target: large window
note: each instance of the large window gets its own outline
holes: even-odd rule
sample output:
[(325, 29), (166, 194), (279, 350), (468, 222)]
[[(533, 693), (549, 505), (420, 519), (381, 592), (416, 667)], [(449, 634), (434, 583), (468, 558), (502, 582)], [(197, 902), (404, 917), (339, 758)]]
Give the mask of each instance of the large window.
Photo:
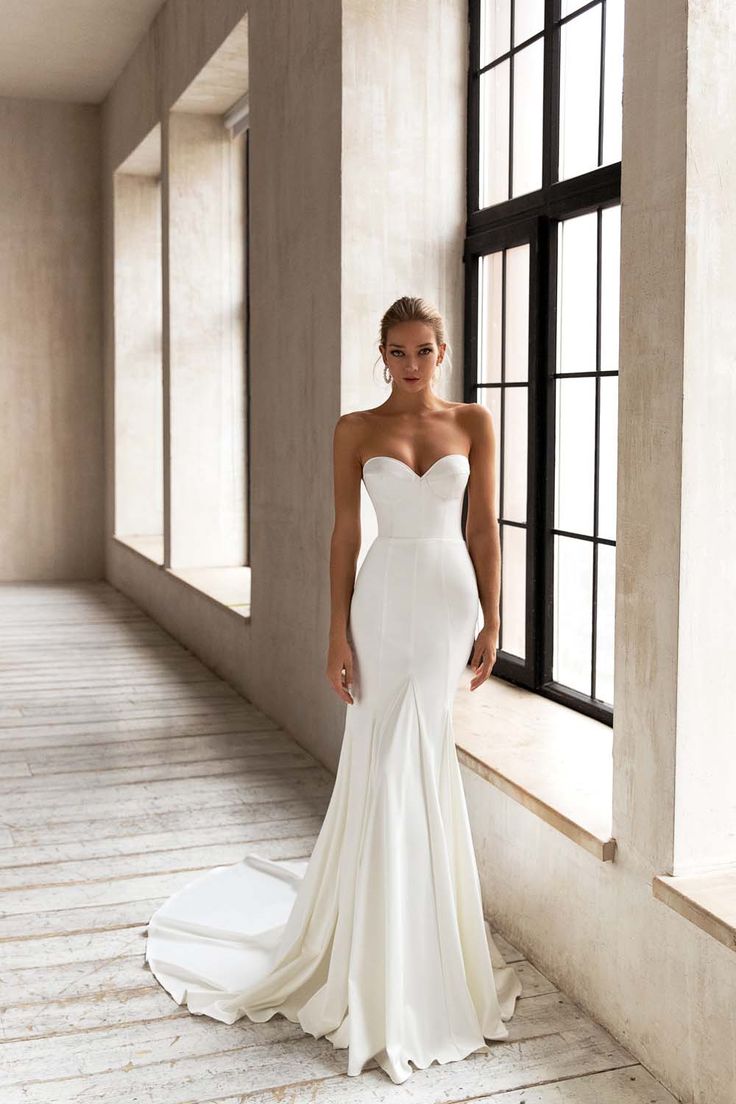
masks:
[(484, 403), (493, 414), (497, 440), (497, 513), (502, 543), (501, 630), (494, 673), (611, 723), (613, 707), (621, 120), (624, 0), (470, 0), (470, 59), (468, 93), (468, 200), (466, 241), (466, 401)]
[(115, 287), (115, 537), (244, 617), (250, 612), (249, 317), (249, 122), (247, 14), (165, 113), (164, 117), (114, 173)]

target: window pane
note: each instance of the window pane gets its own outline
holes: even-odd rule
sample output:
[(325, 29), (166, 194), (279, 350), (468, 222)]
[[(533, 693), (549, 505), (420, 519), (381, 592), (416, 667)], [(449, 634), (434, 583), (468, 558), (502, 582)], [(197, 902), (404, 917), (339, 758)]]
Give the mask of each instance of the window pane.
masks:
[(509, 145), (509, 76), (510, 66), (508, 59), (480, 76), (480, 165), (479, 200), (481, 208), (508, 199)]
[(563, 18), (568, 15), (577, 10), (589, 2), (586, 0), (561, 0), (561, 4), (560, 17)]
[(503, 519), (525, 523), (527, 519), (527, 464), (528, 452), (527, 445), (528, 407), (526, 387), (510, 387), (504, 389), (505, 402), (504, 423), (503, 427), (504, 483)]
[(595, 378), (558, 379), (556, 388), (555, 491), (555, 528), (588, 535), (593, 535), (594, 451), (595, 443)]
[(557, 330), (557, 372), (595, 371), (596, 365), (597, 211), (559, 223), (558, 231)]
[(518, 45), (533, 35), (541, 31), (544, 26), (544, 0), (515, 0), (514, 13), (514, 45)]
[(481, 0), (480, 51), (480, 63), (481, 67), (489, 63), (497, 57), (509, 50), (510, 46), (510, 0)]
[(501, 393), (500, 388), (482, 388), (478, 393), (478, 401), (490, 410), (493, 419), (495, 434), (495, 485), (494, 508), (496, 520), (500, 515), (500, 458), (502, 433), (501, 418)]
[(600, 378), (599, 478), (598, 535), (615, 541), (616, 533), (617, 452), (618, 418), (618, 376)]
[(605, 17), (605, 75), (603, 137), (603, 153), (602, 164), (608, 164), (621, 159), (622, 109), (624, 26), (624, 0), (606, 0)]
[(593, 546), (591, 542), (556, 536), (554, 543), (554, 635), (552, 674), (554, 680), (585, 694), (590, 694), (592, 661), (592, 564)]
[(596, 680), (595, 697), (613, 705), (614, 675), (614, 632), (615, 610), (615, 572), (616, 560), (614, 547), (606, 545), (598, 545), (598, 567), (597, 584), (598, 592), (596, 618)]
[(513, 176), (513, 195), (521, 195), (542, 187), (543, 103), (543, 88), (544, 54), (543, 40), (540, 39), (514, 56)]
[(495, 382), (501, 380), (501, 347), (503, 290), (502, 251), (479, 258), (479, 320), (477, 382)]
[(513, 526), (501, 525), (502, 551), (501, 582), (501, 619), (500, 648), (507, 652), (523, 659), (526, 654), (525, 631), (526, 607), (526, 531)]
[(525, 244), (506, 250), (506, 334), (505, 381), (528, 381), (529, 319), (529, 244)]
[(591, 170), (598, 165), (601, 10), (599, 4), (561, 26), (560, 89), (560, 124), (559, 179), (565, 179)]
[(600, 367), (602, 371), (618, 370), (619, 360), (620, 266), (620, 205), (602, 209), (601, 262), (601, 338)]

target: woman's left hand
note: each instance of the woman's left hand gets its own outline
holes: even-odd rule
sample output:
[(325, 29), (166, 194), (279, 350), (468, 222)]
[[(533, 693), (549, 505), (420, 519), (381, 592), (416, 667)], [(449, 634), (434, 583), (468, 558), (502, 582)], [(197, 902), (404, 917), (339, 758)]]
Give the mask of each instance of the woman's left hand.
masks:
[(474, 690), (488, 678), (496, 661), (498, 633), (498, 627), (484, 625), (477, 635), (474, 645), (471, 660), (471, 666), (474, 672), (470, 685), (470, 691)]

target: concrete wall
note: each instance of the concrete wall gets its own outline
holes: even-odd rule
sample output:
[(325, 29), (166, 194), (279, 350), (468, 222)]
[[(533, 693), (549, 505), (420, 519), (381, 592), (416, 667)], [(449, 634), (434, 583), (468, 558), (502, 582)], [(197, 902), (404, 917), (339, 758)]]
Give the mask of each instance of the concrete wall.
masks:
[(734, 121), (736, 78), (733, 44), (736, 33), (736, 13), (732, 5), (719, 5), (707, 0), (690, 0), (688, 25), (687, 180), (685, 231), (686, 266), (683, 303), (683, 378), (682, 491), (683, 511), (679, 543), (678, 714), (672, 866), (676, 874), (712, 864), (736, 863), (736, 755), (734, 751), (734, 719), (736, 715), (736, 681), (733, 676), (736, 587), (733, 553), (736, 542), (736, 432), (736, 312), (733, 305), (736, 288), (736, 128)]
[(0, 413), (0, 580), (99, 579), (104, 573), (104, 504), (101, 351), (99, 110), (96, 106), (1, 98), (0, 103), (0, 365), (4, 395)]

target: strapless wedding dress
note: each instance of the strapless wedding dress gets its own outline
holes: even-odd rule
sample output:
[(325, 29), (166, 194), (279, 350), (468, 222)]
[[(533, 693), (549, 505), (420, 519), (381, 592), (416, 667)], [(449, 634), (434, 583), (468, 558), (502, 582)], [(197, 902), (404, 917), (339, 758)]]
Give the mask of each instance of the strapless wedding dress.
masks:
[(325, 1036), (337, 1048), (347, 1048), (347, 1074), (356, 1075), (373, 1058), (397, 1084), (434, 1062), (446, 1063), (488, 1048), (486, 1040), (503, 1040), (522, 986), (514, 967), (505, 963), (483, 915), (480, 886), (452, 726), (452, 701), (473, 646), (479, 596), (474, 568), (461, 532), (461, 510), (470, 464), (465, 454), (444, 454), (421, 476), (397, 458), (376, 455), (365, 462), (362, 477), (377, 514), (378, 532), (357, 573), (348, 619), (356, 667), (334, 787), (320, 832), (308, 860), (272, 860), (249, 850), (238, 863), (202, 873), (158, 908), (148, 923), (146, 960), (162, 987), (191, 1011), (229, 1024), (244, 1016), (261, 1023), (279, 1012), (315, 1037)]

